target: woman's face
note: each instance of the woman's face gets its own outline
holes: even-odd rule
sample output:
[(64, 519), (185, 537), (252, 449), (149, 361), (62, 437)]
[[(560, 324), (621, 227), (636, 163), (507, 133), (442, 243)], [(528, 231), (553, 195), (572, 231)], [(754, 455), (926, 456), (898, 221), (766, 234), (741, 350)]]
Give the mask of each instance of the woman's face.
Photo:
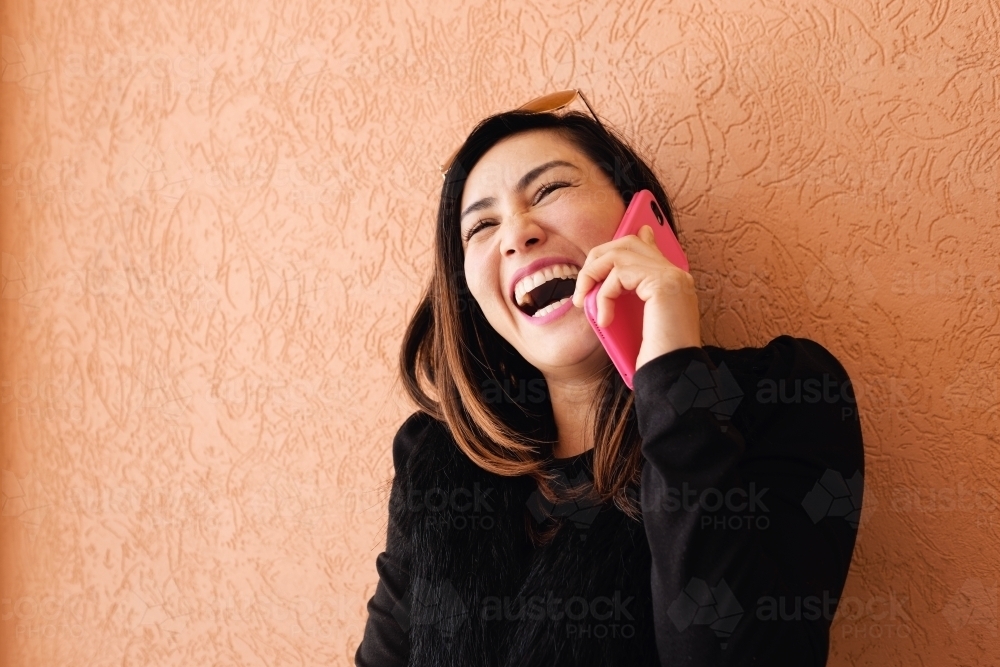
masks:
[[(554, 130), (533, 130), (505, 138), (484, 154), (469, 174), (462, 197), (460, 226), (464, 251), (464, 273), (471, 293), (494, 329), (550, 380), (590, 377), (610, 362), (582, 309), (574, 306), (569, 298), (544, 317), (531, 317), (514, 301), (526, 289), (537, 285), (531, 280), (514, 289), (521, 278), (534, 275), (539, 263), (548, 265), (547, 269), (569, 274), (564, 265), (581, 267), (592, 247), (612, 240), (626, 208), (610, 179), (575, 145)], [(553, 296), (572, 294), (572, 280)], [(545, 288), (528, 294), (538, 296)]]

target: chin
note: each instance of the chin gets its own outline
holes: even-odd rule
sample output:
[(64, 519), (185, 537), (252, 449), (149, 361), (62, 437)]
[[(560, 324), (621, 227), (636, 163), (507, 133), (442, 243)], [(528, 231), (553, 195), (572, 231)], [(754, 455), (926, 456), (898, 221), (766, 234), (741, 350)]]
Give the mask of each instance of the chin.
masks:
[(534, 346), (530, 357), (522, 353), (526, 360), (537, 368), (542, 369), (563, 369), (586, 364), (594, 359), (595, 352), (601, 351), (604, 357), (608, 356), (595, 336), (592, 341), (579, 339), (570, 343), (564, 340), (552, 345)]

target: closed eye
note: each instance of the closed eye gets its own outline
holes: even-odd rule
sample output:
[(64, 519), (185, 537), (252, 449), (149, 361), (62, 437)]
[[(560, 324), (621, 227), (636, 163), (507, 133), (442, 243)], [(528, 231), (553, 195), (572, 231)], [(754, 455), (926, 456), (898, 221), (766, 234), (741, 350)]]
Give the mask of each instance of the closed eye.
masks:
[(475, 223), (466, 233), (464, 238), (467, 243), (475, 233), (476, 234), (479, 230), (487, 225), (491, 221), (487, 220), (480, 220)]
[[(569, 185), (568, 183), (556, 181), (548, 183), (542, 185), (537, 192), (532, 203), (534, 205), (538, 203), (546, 196), (553, 191)], [(483, 228), (491, 224), (496, 224), (492, 219), (484, 219), (476, 222), (465, 234), (464, 239), (467, 242), (477, 233)]]
[(568, 183), (556, 181), (553, 181), (542, 185), (539, 189), (533, 202), (533, 204), (537, 204), (543, 197), (555, 190), (568, 185)]

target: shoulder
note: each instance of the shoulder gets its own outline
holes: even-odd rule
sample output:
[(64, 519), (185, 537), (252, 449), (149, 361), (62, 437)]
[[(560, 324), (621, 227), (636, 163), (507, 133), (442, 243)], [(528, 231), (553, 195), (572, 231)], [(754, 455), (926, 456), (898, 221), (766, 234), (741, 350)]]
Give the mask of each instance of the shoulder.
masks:
[(800, 386), (808, 379), (810, 387), (817, 382), (824, 388), (827, 404), (832, 401), (831, 396), (853, 404), (855, 399), (849, 375), (842, 363), (824, 346), (810, 339), (781, 335), (763, 346), (732, 349), (709, 345), (679, 349), (649, 362), (635, 373), (636, 392), (639, 397), (652, 395), (657, 397), (665, 391), (671, 399), (677, 394), (699, 403), (710, 398), (700, 396), (700, 392), (714, 393), (717, 399), (731, 402), (740, 395), (753, 394), (759, 389), (795, 384)]
[(805, 338), (799, 338), (783, 335), (773, 339), (765, 348), (773, 350), (775, 354), (780, 355), (787, 365), (790, 373), (795, 374), (813, 374), (818, 371), (845, 379), (849, 377), (847, 371), (838, 359), (826, 348), (818, 342)]
[[(732, 415), (737, 408), (752, 421), (765, 420), (773, 416), (793, 414), (798, 417), (829, 418), (835, 412), (857, 416), (855, 396), (848, 373), (841, 362), (824, 346), (810, 339), (782, 335), (774, 338), (764, 346), (731, 349), (708, 345), (678, 349), (650, 361), (636, 372), (634, 381), (637, 409), (648, 413), (657, 410), (666, 401), (682, 412), (694, 406), (709, 407), (717, 415)], [(779, 390), (787, 392), (787, 399), (776, 405)]]
[(768, 379), (772, 380), (787, 379), (825, 378), (828, 384), (835, 382), (853, 401), (853, 393), (850, 389), (850, 377), (844, 366), (826, 347), (811, 339), (780, 335), (762, 347), (748, 347), (736, 349), (727, 349), (706, 345), (703, 350), (717, 367), (724, 363), (734, 375), (753, 376), (759, 380)]
[(740, 386), (744, 394), (775, 391), (785, 387), (790, 393), (793, 387), (808, 388), (810, 397), (815, 396), (815, 390), (818, 386), (825, 403), (848, 404), (853, 407), (856, 403), (850, 376), (838, 358), (821, 344), (807, 338), (795, 338), (791, 336), (778, 336), (763, 347), (748, 347), (732, 350), (709, 346), (704, 347), (705, 352), (717, 368), (725, 367), (729, 374)]
[(773, 446), (784, 440), (798, 456), (807, 449), (825, 453), (832, 461), (839, 461), (844, 469), (863, 469), (863, 445), (858, 406), (849, 374), (842, 363), (824, 346), (813, 340), (783, 335), (775, 338), (762, 348), (745, 348), (738, 350), (710, 349), (709, 353), (716, 365), (724, 362), (742, 389), (738, 414), (732, 415), (746, 430), (751, 439), (762, 436)]
[(405, 472), (412, 453), (420, 444), (430, 439), (447, 433), (447, 427), (436, 419), (422, 410), (418, 410), (410, 415), (399, 428), (393, 440), (392, 454), (395, 473), (399, 477)]
[(418, 410), (409, 416), (398, 429), (392, 443), (392, 454), (395, 473), (397, 477), (402, 476), (405, 470), (413, 450), (418, 444), (426, 438), (428, 430), (432, 427), (433, 418), (425, 412)]

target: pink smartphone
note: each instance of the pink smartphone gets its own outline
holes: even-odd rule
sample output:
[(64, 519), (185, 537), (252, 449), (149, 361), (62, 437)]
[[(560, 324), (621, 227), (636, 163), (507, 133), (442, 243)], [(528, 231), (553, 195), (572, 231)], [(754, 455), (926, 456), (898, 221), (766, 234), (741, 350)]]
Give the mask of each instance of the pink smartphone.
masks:
[[(597, 323), (597, 293), (604, 281), (593, 287), (585, 297), (584, 311), (590, 323), (628, 387), (633, 390), (633, 377), (636, 370), (635, 366), (642, 340), (644, 301), (638, 297), (634, 291), (624, 291), (615, 301), (614, 320), (606, 327), (600, 327)], [(637, 234), (643, 225), (649, 225), (653, 230), (657, 247), (670, 262), (686, 271), (690, 270), (688, 261), (661, 208), (650, 191), (643, 190), (634, 194), (613, 239), (632, 234)]]

